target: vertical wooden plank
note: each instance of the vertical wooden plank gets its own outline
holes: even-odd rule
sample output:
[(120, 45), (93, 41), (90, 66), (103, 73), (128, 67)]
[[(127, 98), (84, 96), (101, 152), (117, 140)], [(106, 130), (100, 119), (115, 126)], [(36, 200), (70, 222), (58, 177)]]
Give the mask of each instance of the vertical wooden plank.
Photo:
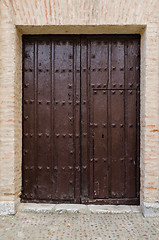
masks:
[(61, 199), (65, 200), (74, 199), (74, 166), (75, 162), (74, 159), (75, 157), (73, 137), (74, 119), (74, 73), (73, 74), (74, 68), (73, 69), (74, 63), (73, 42), (69, 40), (61, 39), (63, 40), (57, 40), (55, 46), (55, 109), (54, 107), (55, 113), (55, 139), (56, 159), (56, 163), (54, 168), (57, 172), (56, 185), (56, 195), (57, 199)]
[(51, 173), (51, 147), (50, 143), (51, 129), (51, 110), (50, 105), (52, 97), (51, 94), (51, 42), (48, 40), (38, 40), (38, 60), (37, 65), (38, 75), (37, 90), (36, 88), (37, 94), (37, 118), (38, 116), (37, 125), (37, 148), (38, 170), (38, 177), (37, 181), (38, 187), (37, 191), (38, 193), (38, 199), (51, 199), (52, 178)]
[(137, 128), (136, 116), (136, 105), (137, 101), (136, 96), (136, 90), (126, 90), (126, 99), (127, 97), (126, 111), (125, 113), (127, 116), (125, 128), (126, 128), (127, 138), (125, 139), (127, 142), (127, 147), (126, 151), (127, 155), (126, 160), (126, 197), (130, 198), (135, 197), (136, 197), (137, 191), (136, 187), (137, 187), (136, 171), (137, 157), (137, 141), (136, 143), (137, 136), (136, 126)]
[(133, 39), (135, 40), (127, 40), (127, 73), (126, 89), (135, 89), (139, 87), (139, 83), (140, 63), (140, 53), (139, 40), (137, 39)]
[(108, 168), (107, 153), (108, 155), (107, 148), (107, 92), (109, 91), (103, 90), (95, 90), (94, 95), (94, 107), (93, 105), (94, 123), (95, 127), (94, 130), (94, 198), (108, 198)]
[(87, 39), (81, 38), (81, 192), (82, 198), (87, 198), (89, 195), (89, 191), (90, 171), (90, 167), (93, 163), (93, 161), (89, 156), (89, 138), (90, 140), (89, 131), (89, 121), (88, 123), (89, 115), (89, 107), (88, 88), (88, 76), (89, 72), (88, 65), (88, 56), (89, 58), (88, 51), (88, 43)]
[(124, 91), (122, 90), (111, 90), (111, 96), (110, 109), (111, 115), (109, 118), (111, 122), (111, 134), (110, 138), (111, 144), (111, 150), (110, 154), (111, 162), (111, 197), (114, 198), (120, 198), (124, 196), (125, 176), (124, 160), (125, 154), (124, 140), (125, 142), (124, 135)]
[(23, 166), (23, 170), (22, 174), (23, 178), (23, 188), (22, 192), (24, 200), (25, 199), (35, 199), (36, 197), (36, 178), (35, 157), (36, 157), (35, 152), (35, 136), (34, 132), (35, 126), (35, 117), (34, 113), (35, 109), (35, 95), (34, 97), (35, 89), (35, 70), (34, 66), (35, 62), (35, 41), (31, 40), (29, 41), (24, 39), (23, 42), (23, 55), (24, 59), (23, 64)]
[(81, 187), (81, 178), (80, 174), (81, 170), (81, 164), (80, 141), (81, 143), (80, 134), (81, 115), (80, 112), (81, 108), (81, 104), (85, 104), (85, 100), (84, 99), (82, 103), (81, 100), (81, 88), (80, 77), (81, 71), (80, 60), (81, 56), (80, 51), (80, 38), (77, 38), (77, 39), (74, 45), (74, 92), (75, 90), (74, 97), (75, 95), (74, 102), (74, 106), (76, 106), (74, 109), (75, 121), (74, 119), (75, 124), (74, 133), (75, 153), (75, 186), (74, 184), (75, 190), (75, 203), (80, 203)]
[(124, 89), (124, 41), (121, 39), (115, 39), (112, 41), (111, 54), (111, 73), (112, 77), (110, 82), (109, 84), (109, 88), (112, 89)]

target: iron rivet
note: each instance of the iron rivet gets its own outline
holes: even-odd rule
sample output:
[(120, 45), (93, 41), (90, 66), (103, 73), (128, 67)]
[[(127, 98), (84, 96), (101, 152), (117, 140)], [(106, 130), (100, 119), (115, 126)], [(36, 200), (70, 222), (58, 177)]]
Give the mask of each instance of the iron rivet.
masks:
[(69, 72), (72, 72), (71, 68), (70, 70), (69, 68)]
[(77, 139), (79, 136), (79, 134), (76, 134)]
[(35, 100), (30, 100), (31, 105), (34, 101)]
[(74, 168), (71, 166), (69, 166), (69, 170), (72, 170)]
[(57, 68), (55, 71), (56, 73), (60, 71), (58, 70)]
[(83, 136), (86, 136), (87, 134), (88, 133), (83, 133)]
[(28, 133), (25, 133), (24, 136), (27, 137), (28, 135)]
[(129, 86), (132, 87), (133, 85), (133, 83), (129, 83)]
[(58, 104), (58, 101), (55, 101), (56, 104)]
[(97, 162), (98, 162), (98, 158), (94, 158), (94, 161)]
[(84, 67), (83, 71), (86, 72), (86, 69)]
[(65, 72), (65, 70), (64, 68), (61, 72), (63, 72), (61, 73)]
[(42, 135), (42, 133), (39, 133), (38, 136), (41, 137)]
[(59, 137), (60, 135), (61, 134), (56, 134), (56, 137)]
[(117, 85), (114, 83), (113, 86), (114, 87)]
[(34, 166), (31, 166), (30, 169), (33, 170), (34, 168)]
[(24, 100), (24, 103), (27, 104), (28, 102), (28, 100)]
[(112, 94), (115, 94), (115, 91), (112, 91)]
[(113, 66), (112, 69), (115, 70), (117, 68)]
[(70, 87), (68, 88), (72, 88), (72, 84), (67, 85)]
[(99, 68), (98, 71), (101, 71), (101, 68)]
[(70, 151), (70, 154), (73, 154), (73, 151)]
[(92, 88), (96, 87), (95, 86), (95, 84), (91, 84)]
[(37, 102), (40, 104), (43, 102), (40, 100)]
[(103, 94), (106, 94), (106, 91), (104, 89)]
[(70, 139), (72, 136), (72, 134), (69, 134)]
[(86, 100), (83, 100), (83, 104), (86, 104)]
[(65, 135), (67, 134), (62, 134), (63, 137), (67, 136)]
[(94, 123), (94, 126), (97, 127), (99, 125), (96, 123)]
[(124, 70), (123, 66), (121, 69), (120, 67), (120, 71), (123, 71)]
[(115, 127), (117, 125), (113, 123), (112, 126), (113, 127)]
[(129, 158), (130, 161), (133, 161), (133, 158)]
[(101, 88), (101, 84), (97, 84), (98, 89), (100, 86)]
[(83, 169), (86, 169), (87, 167), (88, 166), (83, 166)]
[(62, 105), (66, 104), (65, 103), (65, 101), (62, 101)]
[(41, 170), (42, 168), (42, 166), (38, 166), (38, 169)]
[(24, 119), (27, 120), (28, 118), (28, 116), (25, 116)]
[(130, 90), (129, 93), (132, 94), (132, 90)]
[(93, 68), (92, 70), (94, 73), (95, 69), (95, 68)]
[(123, 159), (125, 158), (120, 158), (121, 161), (125, 160)]
[(104, 71), (108, 70), (106, 69), (108, 68), (104, 68)]
[(120, 124), (120, 127), (123, 127), (123, 124)]
[(94, 94), (97, 94), (97, 91), (94, 91)]
[(54, 170), (57, 170), (58, 169), (56, 165), (54, 168)]
[(103, 84), (104, 89), (106, 86), (106, 84)]
[(120, 90), (120, 94), (123, 94), (123, 90)]
[(80, 101), (76, 101), (76, 104), (79, 105)]
[(90, 162), (93, 162), (93, 158), (92, 159), (91, 157)]
[(101, 124), (104, 126), (102, 127), (106, 127), (106, 123)]
[(130, 124), (129, 123), (129, 127), (132, 127), (134, 125)]
[(72, 101), (68, 101), (69, 104), (72, 104)]
[(118, 85), (121, 87), (124, 85), (120, 84)]
[(90, 126), (93, 126), (93, 123), (90, 123)]
[(49, 135), (50, 134), (46, 133), (46, 137), (49, 137)]
[(103, 161), (106, 162), (106, 158), (103, 158)]
[(33, 137), (33, 134), (30, 134), (30, 137)]
[(133, 68), (134, 67), (130, 67), (129, 70), (132, 70)]
[(47, 101), (48, 106), (50, 103), (50, 101)]
[(95, 55), (92, 55), (92, 58), (95, 58)]
[(77, 72), (80, 72), (79, 68), (78, 70), (77, 68)]

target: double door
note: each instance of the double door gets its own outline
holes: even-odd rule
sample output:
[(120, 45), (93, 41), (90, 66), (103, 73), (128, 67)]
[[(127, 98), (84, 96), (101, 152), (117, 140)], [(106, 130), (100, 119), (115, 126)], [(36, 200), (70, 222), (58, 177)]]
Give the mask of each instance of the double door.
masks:
[(23, 179), (22, 200), (36, 202), (57, 202), (107, 204), (139, 204), (139, 106), (139, 90), (140, 40), (138, 35), (51, 35), (41, 36), (23, 36)]

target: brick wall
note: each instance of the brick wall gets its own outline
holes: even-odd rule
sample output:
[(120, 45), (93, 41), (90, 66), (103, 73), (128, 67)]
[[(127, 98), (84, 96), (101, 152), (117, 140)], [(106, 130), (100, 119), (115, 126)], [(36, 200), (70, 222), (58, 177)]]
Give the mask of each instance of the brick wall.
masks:
[(23, 33), (28, 34), (43, 34), (47, 33), (51, 34), (64, 33), (96, 33), (117, 34), (141, 33), (141, 160), (141, 203), (154, 203), (159, 204), (159, 16), (159, 0), (107, 0), (83, 0), (79, 2), (78, 0), (58, 0), (54, 1), (50, 0), (1, 0), (0, 3), (0, 98), (0, 195), (0, 201), (13, 201), (19, 196), (21, 189), (21, 152), (22, 148), (21, 137), (22, 128), (21, 119), (21, 99), (22, 93), (21, 88), (22, 76), (21, 72), (22, 54), (22, 50), (21, 36)]

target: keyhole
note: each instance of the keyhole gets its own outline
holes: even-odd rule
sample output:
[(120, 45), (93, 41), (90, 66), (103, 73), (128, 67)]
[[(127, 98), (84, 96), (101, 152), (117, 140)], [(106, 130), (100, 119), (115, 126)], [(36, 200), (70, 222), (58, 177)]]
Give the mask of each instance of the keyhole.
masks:
[(102, 134), (102, 138), (104, 138), (104, 134)]

